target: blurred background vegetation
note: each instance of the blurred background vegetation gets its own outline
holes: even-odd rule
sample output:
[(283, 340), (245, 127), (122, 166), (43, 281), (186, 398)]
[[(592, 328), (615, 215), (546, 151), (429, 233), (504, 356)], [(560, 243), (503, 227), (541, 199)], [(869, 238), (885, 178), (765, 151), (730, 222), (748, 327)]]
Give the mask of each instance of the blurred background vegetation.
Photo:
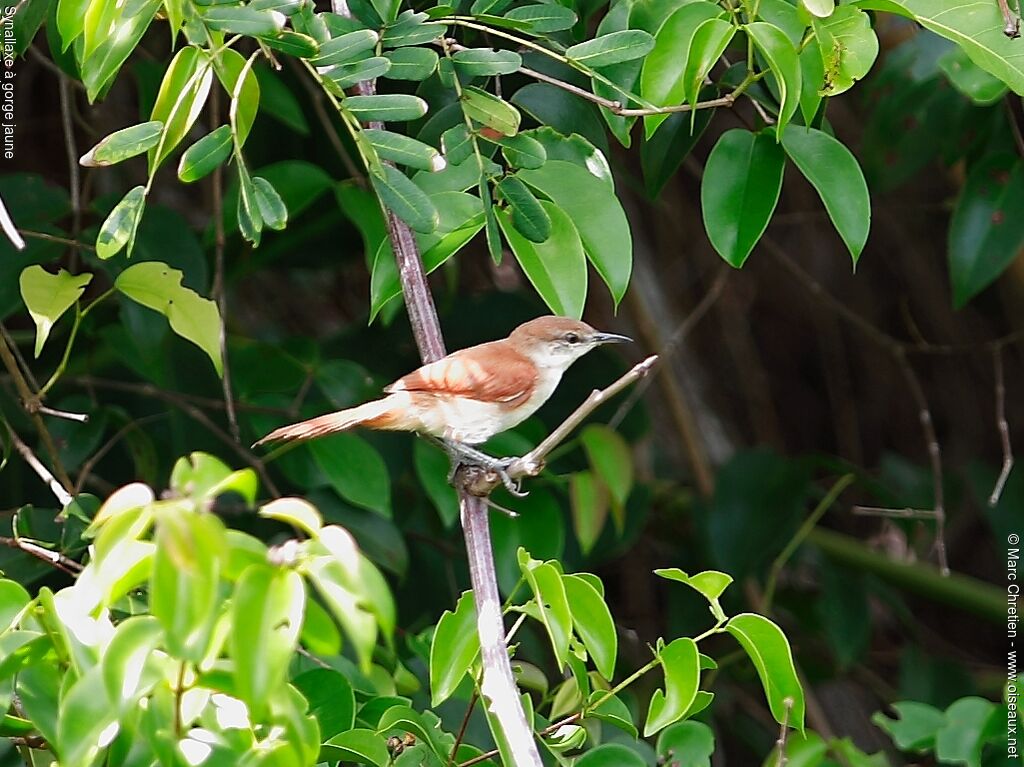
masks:
[[(1024, 472), (1013, 470), (996, 504), (988, 503), (1004, 459), (996, 405), (1002, 398), (1012, 444), (1024, 444), (1021, 341), (1024, 271), (1016, 255), (1024, 241), (1020, 189), (1022, 101), (1004, 88), (972, 97), (949, 75), (952, 44), (893, 15), (875, 19), (881, 54), (863, 85), (830, 106), (830, 126), (862, 163), (872, 196), (873, 229), (856, 271), (811, 186), (790, 167), (772, 224), (742, 271), (725, 267), (705, 236), (699, 201), (704, 160), (722, 131), (755, 125), (760, 116), (746, 103), (722, 110), (698, 140), (620, 145), (608, 136), (596, 107), (543, 84), (524, 85), (518, 100), (526, 119), (585, 137), (607, 155), (633, 234), (632, 284), (617, 311), (600, 281), (592, 279), (584, 316), (593, 326), (634, 336), (635, 347), (595, 353), (576, 364), (540, 415), (489, 446), (498, 454), (522, 453), (586, 396), (650, 352), (665, 357), (657, 376), (598, 411), (593, 421), (614, 424), (627, 442), (633, 469), (595, 501), (581, 495), (576, 477), (591, 466), (579, 440), (568, 443), (526, 499), (495, 498), (520, 516), (492, 515), (500, 578), (505, 589), (516, 581), (515, 547), (602, 576), (630, 668), (647, 660), (646, 644), (661, 635), (693, 635), (707, 624), (700, 595), (650, 579), (651, 568), (721, 569), (737, 579), (726, 610), (764, 609), (786, 629), (808, 686), (810, 726), (899, 760), (891, 739), (871, 721), (893, 701), (912, 700), (943, 708), (969, 694), (1000, 702), (1005, 685), (1005, 542), (1024, 512)], [(343, 198), (363, 181), (351, 148), (297, 66), (274, 72), (259, 61), (260, 110), (247, 145), (248, 164), (273, 182), (290, 210), (287, 230), (265, 233), (258, 249), (241, 239), (233, 216), (224, 215), (227, 362), (238, 413), (239, 442), (226, 418), (221, 385), (204, 353), (172, 333), (163, 319), (123, 298), (103, 303), (83, 321), (71, 364), (46, 401), (53, 408), (90, 414), (88, 424), (47, 417), (64, 466), (82, 490), (100, 497), (135, 479), (162, 488), (176, 457), (195, 451), (211, 452), (234, 466), (259, 466), (263, 494), (303, 494), (330, 520), (346, 526), (385, 573), (396, 594), (400, 630), (413, 634), (432, 624), (469, 584), (453, 493), (443, 484), (444, 462), (408, 435), (360, 433), (365, 449), (339, 467), (303, 446), (265, 464), (245, 446), (277, 424), (361, 402), (419, 363), (408, 323), (395, 301), (369, 323), (369, 251)], [(139, 160), (105, 170), (80, 169), (81, 202), (72, 214), (67, 142), (75, 158), (111, 131), (148, 119), (169, 53), (165, 31), (152, 29), (105, 98), (94, 104), (54, 66), (43, 32), (18, 67), (17, 156), (1, 165), (0, 194), (21, 228), (89, 242), (123, 191), (145, 178)], [(548, 312), (511, 257), (494, 265), (482, 235), (430, 277), (449, 349), (505, 336), (518, 322)], [(214, 185), (183, 186), (161, 169), (137, 237), (135, 260), (161, 260), (185, 272), (184, 285), (214, 296)], [(726, 655), (713, 716), (722, 764), (754, 764), (770, 749), (778, 729), (752, 691), (752, 669), (731, 669)], [(89, 249), (31, 237), (26, 252), (0, 242), (0, 317), (21, 354), (31, 357), (34, 330), (18, 296), (18, 273), (30, 262), (115, 273)], [(53, 540), (54, 499), (5, 440), (0, 485), (0, 525), (16, 516), (23, 536)], [(950, 252), (983, 241), (1001, 277), (975, 295), (951, 279)], [(922, 402), (939, 445), (950, 579), (937, 573), (935, 519), (936, 489)], [(774, 576), (772, 568), (818, 501), (848, 472), (856, 478)], [(63, 575), (14, 549), (0, 553), (0, 568), (21, 583), (60, 585)], [(8, 376), (2, 376), (0, 408), (16, 434), (34, 433)], [(65, 318), (32, 368), (43, 379), (58, 365), (71, 323)], [(275, 524), (225, 506), (227, 523), (271, 540), (281, 532)], [(111, 282), (97, 277), (84, 295), (98, 296)], [(226, 184), (224, 209), (231, 211), (237, 190)], [(1002, 747), (992, 747), (986, 763), (998, 765)]]

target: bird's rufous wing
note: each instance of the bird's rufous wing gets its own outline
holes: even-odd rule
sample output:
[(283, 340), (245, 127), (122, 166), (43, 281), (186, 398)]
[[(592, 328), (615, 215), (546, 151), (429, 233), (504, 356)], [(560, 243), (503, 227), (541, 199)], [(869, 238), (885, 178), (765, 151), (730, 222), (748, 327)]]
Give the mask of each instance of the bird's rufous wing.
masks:
[(491, 342), (459, 351), (424, 366), (386, 387), (386, 392), (417, 391), (468, 397), (483, 402), (518, 404), (531, 396), (537, 380), (537, 369), (528, 358), (501, 342)]

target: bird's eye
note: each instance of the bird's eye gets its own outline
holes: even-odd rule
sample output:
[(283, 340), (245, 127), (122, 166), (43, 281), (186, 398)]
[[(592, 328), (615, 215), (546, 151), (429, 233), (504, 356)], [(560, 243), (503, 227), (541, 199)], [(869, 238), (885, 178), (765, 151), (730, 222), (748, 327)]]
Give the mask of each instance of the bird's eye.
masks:
[(570, 344), (575, 344), (579, 343), (581, 339), (577, 333), (573, 332), (568, 332), (564, 337), (565, 341)]

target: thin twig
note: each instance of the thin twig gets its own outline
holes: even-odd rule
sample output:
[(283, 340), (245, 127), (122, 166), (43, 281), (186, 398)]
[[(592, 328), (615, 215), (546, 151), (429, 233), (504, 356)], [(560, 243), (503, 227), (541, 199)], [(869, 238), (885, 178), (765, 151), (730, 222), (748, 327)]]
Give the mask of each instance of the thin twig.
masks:
[(1010, 438), (1009, 424), (1006, 417), (1005, 404), (1005, 386), (1002, 353), (1002, 349), (997, 347), (993, 351), (993, 359), (995, 383), (995, 402), (996, 422), (1001, 442), (1003, 458), (1001, 471), (993, 488), (988, 501), (990, 507), (994, 507), (998, 504), (1007, 480), (1014, 465), (1014, 460)]
[(1004, 20), (1003, 34), (1012, 39), (1020, 37), (1020, 17), (1010, 9), (1007, 0), (997, 0), (1001, 12)]
[(870, 516), (890, 518), (919, 519), (936, 519), (936, 512), (932, 509), (922, 509), (868, 506), (856, 505), (851, 508), (851, 513), (858, 516)]
[[(544, 467), (546, 457), (574, 431), (595, 409), (627, 387), (648, 374), (660, 358), (656, 355), (652, 355), (633, 367), (605, 389), (592, 391), (585, 401), (558, 426), (534, 449), (511, 462), (505, 474), (508, 479), (515, 480), (538, 475)], [(459, 485), (473, 495), (485, 499), (504, 480), (497, 472), (476, 467), (465, 467), (460, 471), (461, 481)]]
[(95, 251), (95, 246), (91, 244), (73, 239), (58, 236), (47, 233), (24, 229), (19, 229), (19, 233), (30, 239), (38, 239), (62, 244), (72, 248), (83, 249), (93, 252)]
[(84, 462), (79, 472), (74, 491), (75, 495), (79, 494), (87, 481), (94, 467), (127, 433), (142, 426), (142, 425), (168, 416), (168, 412), (147, 415), (131, 421), (121, 428)]
[(26, 247), (25, 243), (6, 208), (2, 198), (0, 198), (0, 228), (8, 238), (17, 250), (22, 250)]
[(762, 612), (770, 614), (779, 576), (786, 564), (823, 516), (855, 478), (855, 474), (846, 474), (839, 479), (822, 499), (773, 562), (768, 577), (762, 599)]
[(450, 767), (454, 762), (458, 749), (463, 740), (474, 709), (479, 698), (479, 694), (476, 688), (474, 688), (468, 705), (452, 748), (445, 766)]
[(777, 754), (776, 767), (785, 767), (788, 761), (787, 756), (785, 752), (789, 729), (788, 722), (794, 702), (792, 698), (787, 697), (784, 701), (785, 709), (785, 713), (783, 721), (780, 725), (780, 733), (776, 742)]
[(27, 554), (41, 560), (74, 577), (84, 569), (81, 564), (57, 552), (23, 538), (16, 538), (0, 536), (0, 545), (21, 550)]
[(616, 429), (642, 396), (653, 381), (657, 372), (661, 370), (687, 336), (712, 307), (721, 295), (731, 271), (730, 267), (723, 264), (708, 291), (693, 309), (676, 328), (658, 352), (659, 360), (651, 374), (638, 382), (627, 398), (623, 402), (608, 423), (610, 428)]
[[(88, 389), (93, 388), (99, 388), (130, 392), (149, 397), (155, 397), (159, 396), (158, 392), (162, 391), (182, 400), (210, 410), (224, 410), (225, 404), (222, 399), (208, 397), (175, 391), (162, 390), (151, 384), (100, 378), (87, 375), (81, 375), (65, 379), (66, 383), (74, 384)], [(240, 410), (251, 412), (279, 415), (296, 415), (295, 411), (291, 408), (264, 406), (241, 402), (235, 405)]]
[(62, 128), (69, 169), (69, 188), (72, 213), (72, 226), (71, 231), (72, 239), (77, 238), (80, 229), (81, 209), (81, 194), (79, 156), (75, 141), (72, 120), (72, 98), (67, 76), (62, 73), (58, 82)]
[(38, 411), (38, 398), (32, 391), (7, 343), (6, 338), (0, 335), (0, 357), (11, 376), (22, 402), (23, 407), (32, 420), (53, 465), (53, 474), (58, 479), (61, 486), (66, 492), (70, 492), (72, 485), (70, 478), (63, 466), (56, 447), (51, 435)]
[(80, 423), (88, 423), (90, 416), (86, 413), (78, 413), (51, 408), (40, 403), (37, 407), (37, 411), (42, 414), (73, 421)]
[[(227, 305), (225, 275), (225, 236), (223, 218), (223, 166), (218, 164), (212, 175), (213, 216), (215, 232), (215, 273), (212, 292), (218, 308), (219, 318), (219, 342), (222, 361), (222, 373), (221, 380), (226, 413), (230, 434), (237, 443), (241, 443), (240, 433), (232, 389), (226, 330)], [(211, 110), (215, 123), (220, 117), (219, 90), (214, 88), (211, 97)]]
[(4, 325), (0, 325), (0, 338), (7, 342), (9, 347), (15, 356), (23, 374), (33, 389), (38, 391), (40, 387), (32, 372), (30, 367), (21, 352), (19, 347)]
[(48, 487), (60, 504), (62, 508), (68, 505), (73, 499), (71, 493), (55, 478), (53, 473), (40, 461), (29, 447), (17, 434), (5, 419), (1, 421), (6, 428), (15, 449), (38, 476)]

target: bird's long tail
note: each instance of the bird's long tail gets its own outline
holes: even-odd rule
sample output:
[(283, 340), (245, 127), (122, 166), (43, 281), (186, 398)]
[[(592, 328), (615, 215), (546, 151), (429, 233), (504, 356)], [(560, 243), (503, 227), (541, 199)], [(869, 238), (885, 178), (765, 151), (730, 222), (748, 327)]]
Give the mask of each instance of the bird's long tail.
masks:
[(358, 427), (378, 429), (406, 429), (412, 427), (405, 425), (407, 408), (401, 407), (395, 394), (382, 399), (373, 401), (348, 409), (327, 414), (276, 429), (256, 442), (253, 447), (271, 442), (303, 440), (313, 439)]

